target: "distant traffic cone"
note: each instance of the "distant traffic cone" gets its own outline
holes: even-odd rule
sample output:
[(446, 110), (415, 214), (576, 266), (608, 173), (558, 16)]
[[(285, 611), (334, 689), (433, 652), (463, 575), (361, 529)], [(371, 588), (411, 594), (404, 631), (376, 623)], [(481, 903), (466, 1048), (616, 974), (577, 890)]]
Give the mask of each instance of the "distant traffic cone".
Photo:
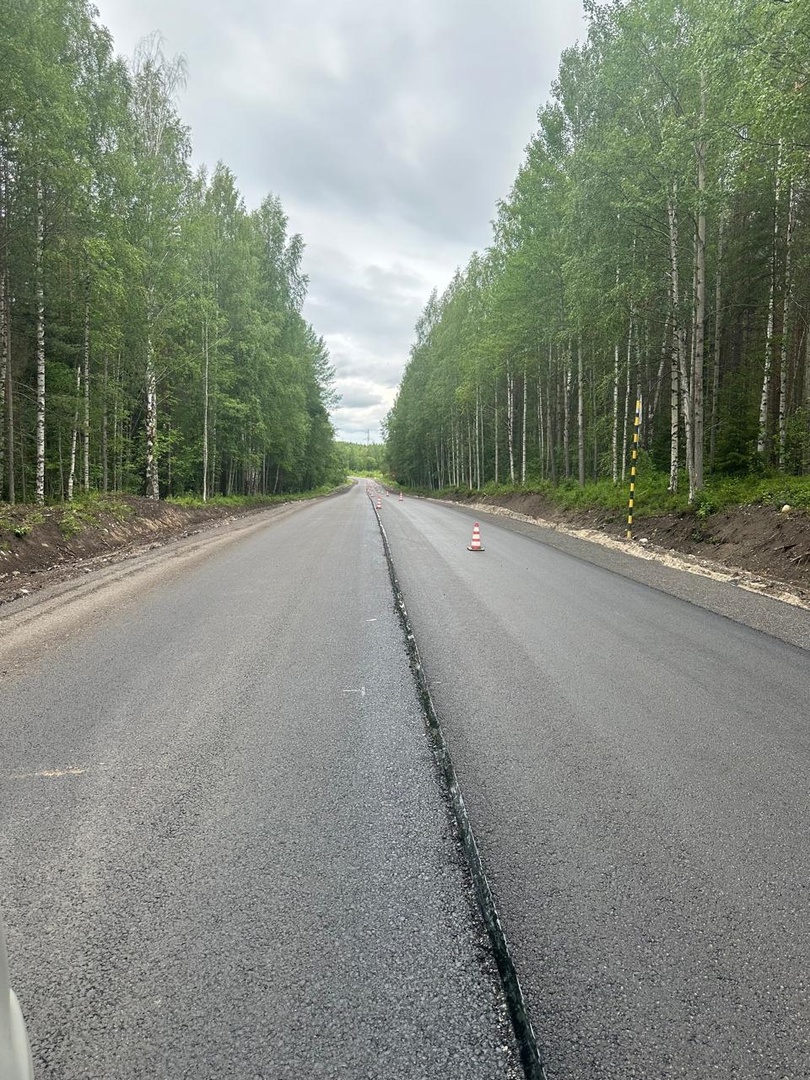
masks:
[(381, 500), (381, 498), (378, 494), (376, 501), (376, 509), (380, 511), (382, 505)]
[(403, 499), (403, 494), (400, 490), (399, 495), (399, 501), (401, 502), (405, 501)]
[(479, 523), (474, 523), (471, 545), (468, 545), (467, 550), (474, 551), (484, 551), (483, 547), (481, 546), (480, 531)]
[(390, 494), (389, 490), (387, 489), (386, 488), (385, 493), (385, 494), (387, 498)]

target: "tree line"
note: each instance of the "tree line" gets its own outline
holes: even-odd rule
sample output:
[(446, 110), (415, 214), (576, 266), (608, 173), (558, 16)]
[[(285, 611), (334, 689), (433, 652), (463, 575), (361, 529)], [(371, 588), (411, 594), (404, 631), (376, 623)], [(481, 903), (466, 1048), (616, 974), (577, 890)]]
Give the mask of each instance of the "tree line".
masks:
[(157, 34), (141, 43), (130, 63), (115, 55), (111, 37), (88, 0), (3, 0), (0, 15), (0, 497), (10, 502), (70, 498), (79, 490), (142, 492), (153, 499), (170, 494), (258, 494), (311, 489), (334, 480), (340, 471), (328, 409), (336, 401), (327, 348), (301, 315), (307, 283), (301, 269), (303, 238), (290, 234), (280, 199), (270, 194), (249, 213), (227, 166), (192, 171), (190, 133), (177, 114), (177, 98), (186, 78), (183, 59), (166, 57)]
[(551, 98), (539, 111), (537, 129), (509, 195), (498, 205), (491, 246), (458, 271), (442, 295), (432, 294), (418, 322), (409, 361), (385, 427), (390, 469), (405, 482), (424, 487), (589, 480), (624, 477), (638, 401), (641, 445), (656, 468), (669, 472), (670, 491), (685, 483), (692, 500), (709, 473), (810, 472), (810, 198), (810, 6), (800, 0), (623, 0), (587, 4), (587, 39), (563, 53)]

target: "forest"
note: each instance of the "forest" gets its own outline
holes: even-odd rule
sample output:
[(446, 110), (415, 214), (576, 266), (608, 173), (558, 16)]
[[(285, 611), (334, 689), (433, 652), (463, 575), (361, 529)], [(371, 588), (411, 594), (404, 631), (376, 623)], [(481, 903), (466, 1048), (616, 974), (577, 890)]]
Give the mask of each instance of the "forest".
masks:
[(265, 494), (312, 490), (340, 476), (329, 410), (336, 400), (327, 348), (301, 314), (308, 284), (302, 271), (303, 239), (291, 234), (280, 199), (269, 193), (256, 210), (248, 211), (228, 166), (191, 169), (191, 134), (177, 112), (186, 74), (183, 57), (166, 57), (157, 34), (141, 43), (130, 62), (116, 56), (112, 39), (87, 0), (3, 0), (0, 12), (0, 498), (10, 503), (64, 500), (86, 491), (126, 491), (156, 499), (169, 495)]
[(550, 99), (543, 107), (510, 193), (497, 205), (491, 246), (473, 254), (441, 295), (432, 294), (418, 322), (408, 364), (385, 426), (389, 468), (401, 482), (426, 489), (536, 483), (584, 485), (593, 480), (621, 481), (628, 472), (636, 418), (643, 467), (661, 471), (673, 493), (680, 487), (692, 502), (709, 476), (810, 472), (810, 6), (803, 0), (630, 0), (587, 4), (587, 36), (563, 54)]

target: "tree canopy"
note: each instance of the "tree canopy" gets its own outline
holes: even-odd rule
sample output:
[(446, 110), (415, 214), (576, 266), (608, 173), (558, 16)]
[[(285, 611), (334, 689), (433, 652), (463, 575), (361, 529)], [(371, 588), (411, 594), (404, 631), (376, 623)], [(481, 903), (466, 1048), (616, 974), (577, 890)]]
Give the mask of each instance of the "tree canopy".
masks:
[(551, 99), (539, 110), (537, 127), (511, 190), (497, 208), (492, 245), (458, 272), (441, 296), (432, 295), (423, 311), (397, 398), (386, 422), (389, 468), (404, 482), (426, 487), (609, 477), (617, 481), (625, 470), (636, 405), (640, 401), (640, 442), (675, 489), (683, 476), (694, 498), (707, 473), (772, 469), (810, 473), (810, 231), (808, 225), (810, 166), (810, 10), (798, 0), (618, 0), (588, 4), (587, 39), (563, 54)]
[(178, 114), (178, 95), (186, 78), (184, 60), (165, 56), (158, 35), (143, 41), (130, 64), (115, 56), (110, 35), (87, 0), (6, 0), (0, 7), (0, 478), (0, 498), (34, 501), (71, 497), (76, 489), (125, 490), (149, 495), (263, 493), (310, 489), (335, 480), (340, 472), (328, 410), (336, 398), (326, 345), (301, 315), (308, 282), (302, 270), (303, 239), (290, 233), (281, 201), (271, 194), (249, 212), (227, 165), (191, 170), (191, 135)]

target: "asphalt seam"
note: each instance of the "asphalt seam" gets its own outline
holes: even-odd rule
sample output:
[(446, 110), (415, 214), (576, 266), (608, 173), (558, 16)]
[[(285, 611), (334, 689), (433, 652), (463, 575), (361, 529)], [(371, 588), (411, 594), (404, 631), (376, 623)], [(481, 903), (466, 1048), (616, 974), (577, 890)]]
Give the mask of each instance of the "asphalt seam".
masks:
[(545, 1069), (540, 1059), (536, 1038), (524, 996), (468, 815), (458, 779), (444, 735), (442, 725), (432, 699), (416, 641), (407, 612), (404, 597), (397, 578), (389, 543), (380, 514), (370, 499), (380, 531), (397, 611), (404, 631), (411, 669), (414, 675), (422, 707), (431, 748), (444, 780), (473, 884), (477, 903), (488, 934), (518, 1047), (522, 1067), (526, 1080), (547, 1080)]

